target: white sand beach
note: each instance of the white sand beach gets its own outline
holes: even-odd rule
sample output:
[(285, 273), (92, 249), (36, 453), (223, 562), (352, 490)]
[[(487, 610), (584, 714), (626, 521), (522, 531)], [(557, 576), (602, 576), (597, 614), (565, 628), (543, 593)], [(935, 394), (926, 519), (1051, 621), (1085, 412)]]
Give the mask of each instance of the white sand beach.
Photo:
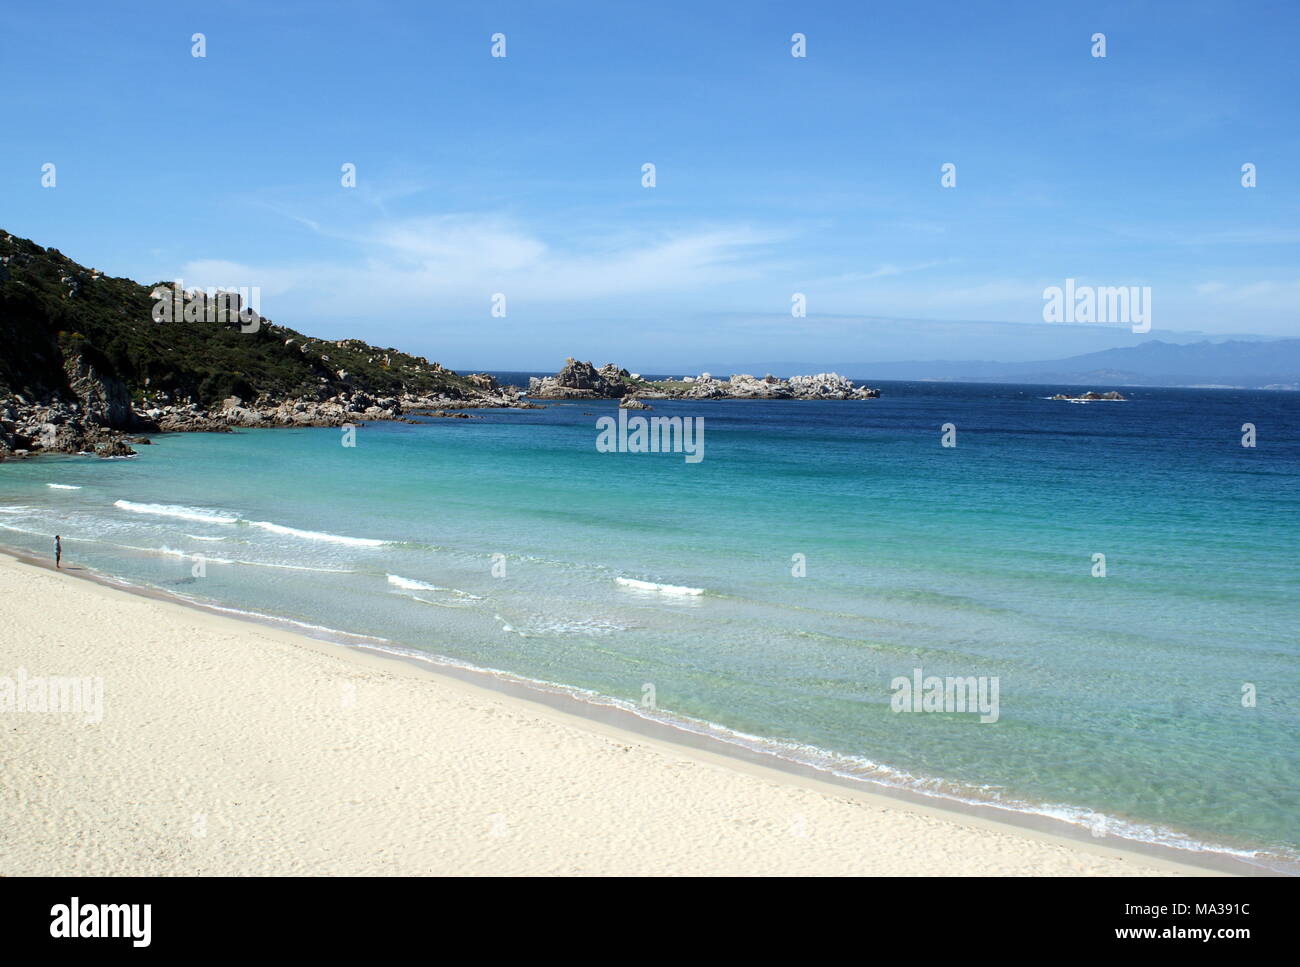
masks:
[(1072, 840), (833, 785), (622, 730), (422, 668), (123, 590), (0, 555), (0, 678), (64, 676), (102, 680), (102, 721), (90, 713), (0, 706), (0, 875), (393, 874), (626, 874), (1161, 875), (1201, 871), (1118, 849), (1112, 840)]

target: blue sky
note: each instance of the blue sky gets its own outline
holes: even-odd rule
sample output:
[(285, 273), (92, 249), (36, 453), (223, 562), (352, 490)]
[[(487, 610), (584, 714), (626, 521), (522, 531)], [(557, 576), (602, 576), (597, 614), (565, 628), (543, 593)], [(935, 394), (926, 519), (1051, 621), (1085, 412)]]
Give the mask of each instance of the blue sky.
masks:
[[(959, 3), (269, 3), (11, 3), (0, 36), (0, 72), (6, 92), (0, 168), (0, 226), (118, 276), (261, 288), (264, 314), (309, 333), (395, 345), (459, 367), (553, 369), (569, 354), (650, 372), (777, 360), (833, 366), (881, 359), (1044, 359), (1152, 338), (1300, 335), (1300, 119), (1296, 104), (1300, 5), (1287, 2)], [(1123, 326), (1045, 324), (1042, 291), (1069, 278), (1091, 285), (1151, 285), (1153, 330), (1145, 337)], [(791, 317), (791, 293), (807, 294), (808, 317)], [(1258, 187), (1241, 187), (1241, 164), (1257, 165)], [(342, 163), (357, 165), (357, 188), (340, 186)], [(790, 56), (792, 33), (807, 35), (807, 57)], [(956, 164), (957, 187), (940, 187), (942, 164)], [(1107, 58), (1091, 57), (1093, 33), (1106, 33)], [(57, 187), (41, 187), (41, 165), (57, 165)], [(657, 187), (641, 187), (641, 165), (656, 164)], [(193, 33), (206, 34), (207, 57), (191, 57)], [(506, 34), (506, 58), (490, 56), (494, 32)], [(506, 294), (506, 318), (489, 314), (495, 292)]]

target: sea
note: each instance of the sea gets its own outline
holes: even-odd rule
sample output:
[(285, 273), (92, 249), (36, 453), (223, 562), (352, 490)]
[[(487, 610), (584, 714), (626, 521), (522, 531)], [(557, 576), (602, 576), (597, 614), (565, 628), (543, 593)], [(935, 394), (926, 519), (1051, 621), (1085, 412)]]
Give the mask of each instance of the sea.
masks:
[(618, 415), (614, 401), (561, 401), (536, 410), (470, 410), (471, 418), (360, 425), (351, 441), (336, 427), (161, 435), (132, 458), (52, 456), (0, 464), (0, 544), (48, 557), (59, 533), (66, 562), (114, 581), (364, 649), (472, 670), (631, 715), (863, 784), (1065, 822), (1095, 835), (1222, 854), (1267, 870), (1300, 871), (1300, 393), (1219, 389), (1122, 388), (1126, 402), (1052, 401), (1060, 386), (875, 381), (884, 394), (870, 401), (659, 401), (633, 416), (702, 420), (703, 457), (597, 448), (600, 418)]

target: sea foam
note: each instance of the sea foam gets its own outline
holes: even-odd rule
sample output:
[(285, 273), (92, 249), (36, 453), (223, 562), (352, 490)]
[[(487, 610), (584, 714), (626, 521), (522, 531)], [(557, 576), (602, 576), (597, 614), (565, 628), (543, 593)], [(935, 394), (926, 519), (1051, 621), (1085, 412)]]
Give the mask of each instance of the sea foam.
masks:
[(704, 589), (656, 583), (627, 578), (619, 577), (614, 579), (617, 584), (623, 587), (638, 591), (655, 592), (668, 595), (683, 596), (698, 596), (704, 594)]
[(448, 593), (467, 598), (479, 599), (479, 596), (459, 589), (439, 586), (389, 573), (387, 577), (388, 583), (398, 588), (411, 591), (428, 591)]

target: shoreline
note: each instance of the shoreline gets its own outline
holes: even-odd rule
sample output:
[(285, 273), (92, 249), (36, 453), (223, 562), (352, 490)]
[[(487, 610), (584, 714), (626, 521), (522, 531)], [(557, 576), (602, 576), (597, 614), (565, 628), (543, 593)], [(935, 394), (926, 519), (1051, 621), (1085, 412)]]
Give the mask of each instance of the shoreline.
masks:
[[(586, 702), (567, 691), (437, 659), (407, 656), (285, 629), (277, 619), (227, 613), (156, 590), (126, 584), (90, 570), (69, 573), (102, 596), (142, 599), (174, 618), (178, 614), (215, 625), (227, 637), (256, 629), (254, 637), (310, 651), (346, 669), (388, 677), (393, 675), (506, 703), (514, 712), (550, 718), (605, 741), (636, 743), (659, 756), (688, 759), (696, 764), (724, 770), (737, 780), (741, 777), (893, 814), (894, 821), (924, 819), (961, 828), (958, 838), (1013, 837), (1041, 847), (1067, 851), (1077, 860), (1142, 866), (1147, 874), (1226, 875), (1286, 875), (1225, 854), (1195, 851), (1116, 837), (1094, 838), (1087, 830), (1064, 821), (1005, 808), (938, 798), (910, 790), (843, 776), (639, 715), (616, 705)], [(55, 569), (24, 551), (0, 545), (0, 566), (9, 560), (55, 577)], [(917, 869), (903, 872), (942, 874), (942, 869)]]

